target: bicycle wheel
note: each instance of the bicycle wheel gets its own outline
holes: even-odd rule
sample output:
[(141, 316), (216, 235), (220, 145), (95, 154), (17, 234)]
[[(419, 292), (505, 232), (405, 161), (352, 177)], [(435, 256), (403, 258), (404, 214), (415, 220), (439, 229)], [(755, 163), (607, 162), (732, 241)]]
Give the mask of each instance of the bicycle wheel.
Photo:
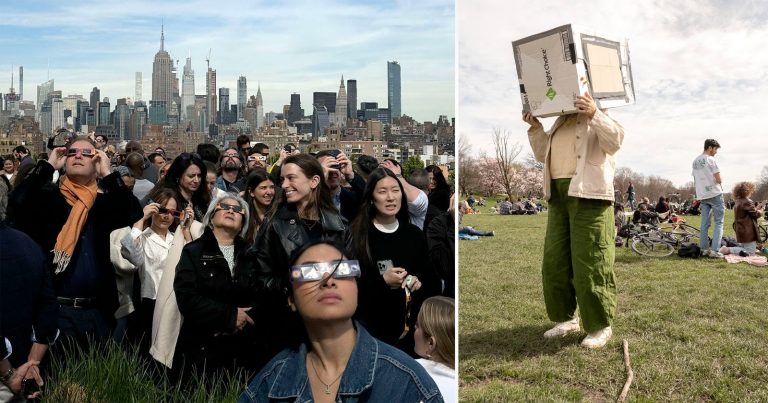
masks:
[(674, 247), (671, 245), (659, 239), (651, 238), (641, 237), (633, 240), (631, 244), (631, 249), (638, 254), (651, 257), (663, 257), (670, 256), (674, 251)]
[[(684, 223), (668, 223), (659, 227), (659, 230), (667, 234), (672, 239), (684, 243), (693, 243), (698, 245), (700, 240), (700, 229)], [(708, 237), (708, 242), (712, 242), (711, 241)]]
[(766, 226), (759, 226), (758, 240), (760, 243), (764, 243), (768, 241), (768, 227)]

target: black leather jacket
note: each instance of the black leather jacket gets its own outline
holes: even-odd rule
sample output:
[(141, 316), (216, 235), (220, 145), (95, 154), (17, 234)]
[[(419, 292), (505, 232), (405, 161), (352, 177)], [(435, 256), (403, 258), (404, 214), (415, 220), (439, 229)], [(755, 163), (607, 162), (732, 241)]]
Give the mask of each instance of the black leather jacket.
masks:
[[(264, 222), (260, 228), (254, 245), (248, 252), (249, 260), (254, 259), (261, 272), (273, 273), (285, 283), (288, 278), (288, 263), (290, 255), (297, 249), (309, 241), (309, 237), (301, 222), (295, 207), (291, 205), (283, 205), (276, 213), (273, 218)], [(323, 228), (323, 239), (331, 241), (344, 248), (348, 258), (353, 258), (350, 254), (352, 247), (352, 240), (349, 226), (344, 218), (336, 210), (321, 210), (321, 224)]]

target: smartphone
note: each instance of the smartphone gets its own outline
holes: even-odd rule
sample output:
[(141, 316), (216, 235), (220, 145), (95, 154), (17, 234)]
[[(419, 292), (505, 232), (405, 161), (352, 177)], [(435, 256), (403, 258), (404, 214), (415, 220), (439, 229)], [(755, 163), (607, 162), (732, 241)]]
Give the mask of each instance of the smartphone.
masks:
[(388, 270), (393, 267), (394, 267), (392, 260), (387, 259), (389, 260), (383, 260), (377, 261), (377, 265), (380, 275), (382, 275)]
[(25, 397), (39, 391), (41, 387), (37, 383), (35, 379), (30, 378), (28, 379), (23, 379), (21, 388), (22, 392), (22, 397)]
[(291, 144), (287, 144), (284, 146), (284, 150), (290, 153), (292, 153), (294, 149), (294, 145), (293, 147)]

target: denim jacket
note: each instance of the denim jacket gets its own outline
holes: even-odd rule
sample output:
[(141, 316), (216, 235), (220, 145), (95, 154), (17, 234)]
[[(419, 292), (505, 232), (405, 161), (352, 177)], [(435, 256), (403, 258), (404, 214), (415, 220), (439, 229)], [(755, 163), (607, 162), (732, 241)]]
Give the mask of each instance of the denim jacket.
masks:
[[(355, 346), (339, 385), (336, 402), (444, 402), (436, 384), (422, 366), (403, 352), (372, 337), (360, 324), (356, 323), (357, 337)], [(259, 373), (240, 397), (239, 402), (313, 402), (311, 389), (306, 368), (307, 347), (303, 343), (298, 350), (286, 349), (273, 358)]]

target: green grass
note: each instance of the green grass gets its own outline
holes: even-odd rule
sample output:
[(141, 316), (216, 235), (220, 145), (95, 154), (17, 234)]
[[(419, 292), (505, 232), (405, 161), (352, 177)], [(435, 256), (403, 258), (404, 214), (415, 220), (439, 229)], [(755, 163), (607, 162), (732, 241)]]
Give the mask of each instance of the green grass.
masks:
[(70, 352), (59, 349), (58, 355), (53, 355), (50, 373), (45, 379), (46, 389), (43, 400), (50, 402), (229, 402), (236, 401), (248, 382), (240, 372), (210, 377), (193, 374), (192, 379), (186, 388), (170, 383), (161, 371), (160, 365), (147, 358), (141, 358), (132, 347), (122, 347), (110, 342), (107, 346), (89, 351), (76, 358)]
[[(541, 334), (553, 325), (546, 316), (541, 287), (541, 261), (547, 214), (535, 216), (503, 216), (487, 214), (487, 208), (483, 214), (465, 216), (462, 224), (496, 232), (496, 237), (482, 237), (476, 241), (459, 241), (460, 263), (460, 397), (462, 401), (612, 401), (618, 396), (626, 378), (620, 340), (628, 340), (635, 377), (628, 401), (768, 401), (768, 291), (768, 270), (743, 264), (729, 264), (720, 259), (643, 258), (627, 248), (617, 248), (615, 269), (618, 292), (618, 309), (613, 325), (614, 337), (606, 347), (591, 352), (578, 346), (583, 333), (558, 340), (544, 340)], [(724, 233), (731, 235), (732, 211), (727, 211)], [(699, 227), (699, 217), (686, 217), (689, 224)]]

